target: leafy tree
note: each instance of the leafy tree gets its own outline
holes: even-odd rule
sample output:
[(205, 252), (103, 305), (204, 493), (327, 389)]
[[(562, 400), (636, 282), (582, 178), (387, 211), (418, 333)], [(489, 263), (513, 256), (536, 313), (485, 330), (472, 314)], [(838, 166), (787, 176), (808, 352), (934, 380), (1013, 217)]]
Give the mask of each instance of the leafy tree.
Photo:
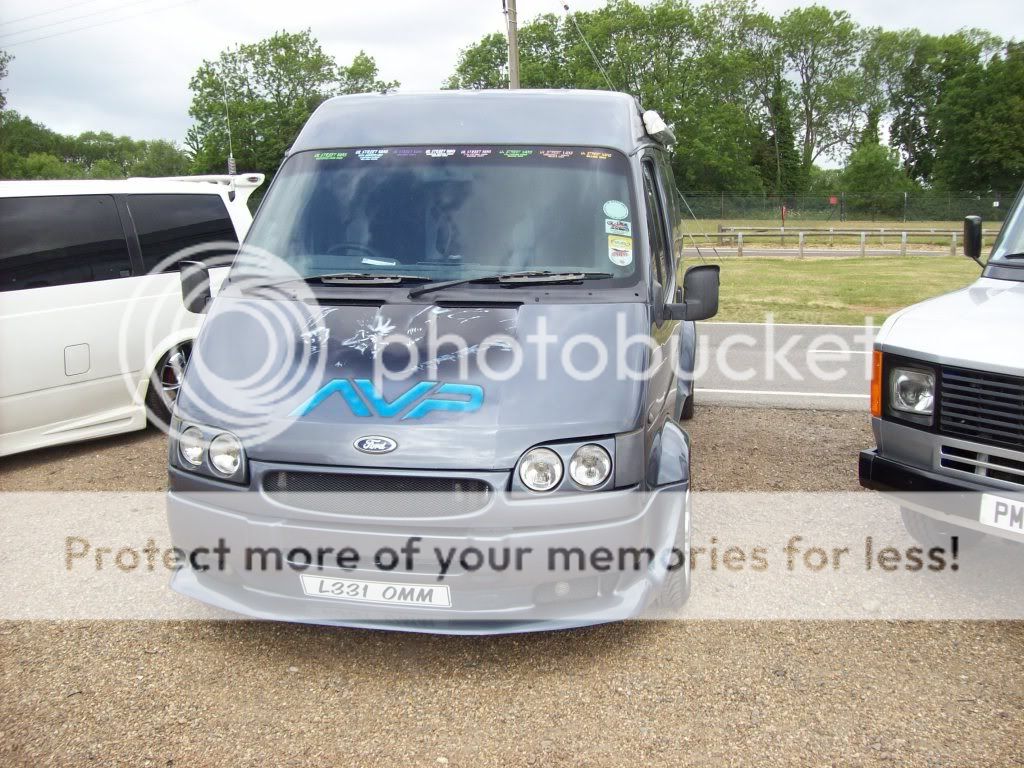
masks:
[(896, 214), (902, 209), (904, 194), (914, 191), (915, 187), (901, 164), (897, 152), (876, 142), (864, 143), (852, 152), (840, 177), (842, 188), (848, 195), (847, 204), (848, 210), (868, 213), (873, 217), (881, 213)]
[[(507, 63), (508, 49), (506, 36), (498, 33), (492, 33), (484, 37), (481, 41), (460, 51), (459, 58), (455, 71), (444, 84), (445, 89), (471, 89), (508, 88), (508, 72)], [(529, 54), (521, 54), (522, 59), (529, 59)], [(529, 26), (523, 29), (524, 34)]]
[[(3, 80), (7, 76), (9, 63), (13, 58), (13, 56), (2, 50), (0, 50), (0, 80)], [(6, 108), (6, 91), (0, 89), (0, 111)]]
[(789, 11), (780, 20), (780, 38), (785, 55), (796, 79), (797, 114), (801, 123), (801, 150), (804, 169), (808, 170), (820, 156), (834, 156), (837, 151), (851, 144), (856, 133), (857, 116), (863, 95), (863, 80), (857, 66), (862, 45), (862, 35), (846, 11), (832, 11), (821, 6), (814, 5)]
[(139, 158), (129, 167), (129, 175), (134, 176), (155, 177), (188, 175), (190, 166), (190, 160), (186, 154), (172, 142), (160, 140), (144, 142)]
[(193, 156), (193, 170), (197, 172), (223, 172), (229, 152), (227, 121), (230, 117), (233, 151), (240, 169), (273, 175), (283, 156), (310, 115), (324, 100), (338, 94), (374, 91), (383, 92), (396, 88), (399, 83), (380, 81), (375, 61), (361, 50), (349, 66), (339, 67), (333, 58), (324, 52), (309, 30), (296, 33), (281, 32), (254, 44), (245, 44), (223, 51), (215, 61), (204, 61), (190, 82), (193, 97), (189, 113), (195, 121), (186, 138), (186, 146)]
[(934, 108), (936, 142), (935, 181), (947, 188), (980, 192), (1015, 190), (1024, 178), (1024, 43), (1007, 43), (1001, 54), (995, 56), (984, 66), (970, 67), (960, 76), (949, 81), (942, 99)]

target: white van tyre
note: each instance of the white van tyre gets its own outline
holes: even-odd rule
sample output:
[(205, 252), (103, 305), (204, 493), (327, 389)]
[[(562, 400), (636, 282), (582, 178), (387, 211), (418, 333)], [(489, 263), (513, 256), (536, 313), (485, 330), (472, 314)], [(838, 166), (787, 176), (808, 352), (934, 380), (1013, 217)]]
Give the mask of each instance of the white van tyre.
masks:
[(158, 428), (167, 429), (170, 422), (171, 410), (179, 392), (188, 360), (191, 353), (192, 343), (188, 341), (174, 346), (163, 355), (151, 374), (145, 402), (148, 420)]
[(927, 550), (937, 546), (949, 551), (952, 536), (958, 536), (958, 546), (961, 551), (978, 543), (985, 537), (982, 533), (950, 524), (930, 517), (908, 507), (900, 507), (901, 515), (904, 527), (913, 539)]

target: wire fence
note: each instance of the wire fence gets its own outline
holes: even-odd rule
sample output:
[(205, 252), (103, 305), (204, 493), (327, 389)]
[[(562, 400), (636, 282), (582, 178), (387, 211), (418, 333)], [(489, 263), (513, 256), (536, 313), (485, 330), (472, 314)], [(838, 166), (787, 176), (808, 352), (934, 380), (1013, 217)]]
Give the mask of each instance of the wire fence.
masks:
[(697, 219), (782, 221), (784, 209), (786, 225), (813, 221), (832, 222), (858, 221), (901, 222), (936, 221), (953, 222), (969, 215), (980, 215), (986, 222), (1001, 222), (1013, 201), (1013, 195), (996, 193), (987, 196), (964, 194), (926, 193), (900, 193), (869, 196), (839, 193), (784, 196), (778, 195), (682, 191)]

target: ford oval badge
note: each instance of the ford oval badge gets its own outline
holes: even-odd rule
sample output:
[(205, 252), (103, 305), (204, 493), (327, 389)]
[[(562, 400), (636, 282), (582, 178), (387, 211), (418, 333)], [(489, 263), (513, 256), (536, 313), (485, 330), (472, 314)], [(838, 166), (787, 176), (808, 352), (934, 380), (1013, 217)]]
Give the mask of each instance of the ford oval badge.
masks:
[(392, 452), (398, 447), (397, 442), (387, 437), (374, 435), (359, 437), (354, 443), (354, 447), (361, 452), (369, 454), (384, 454)]

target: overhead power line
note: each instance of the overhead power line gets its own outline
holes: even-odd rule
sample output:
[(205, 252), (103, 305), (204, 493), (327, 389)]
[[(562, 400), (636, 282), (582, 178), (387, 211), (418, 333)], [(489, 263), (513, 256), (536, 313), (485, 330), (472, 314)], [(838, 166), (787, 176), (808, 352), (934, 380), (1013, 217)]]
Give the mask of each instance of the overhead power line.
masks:
[(3, 48), (8, 49), (23, 45), (104, 26), (141, 17), (195, 3), (199, 0), (186, 0), (170, 5), (151, 9), (119, 18), (106, 20), (97, 23), (60, 31), (50, 34), (24, 40), (17, 40), (11, 43), (4, 44)]
[(69, 23), (75, 21), (111, 13), (115, 13), (144, 3), (151, 2), (151, 0), (135, 0), (120, 5), (93, 11), (75, 16), (69, 17), (11, 32), (5, 32), (0, 34), (0, 38), (5, 38), (34, 32), (44, 29)]
[(4, 24), (11, 24), (48, 15), (80, 6), (94, 3), (100, 0), (81, 0), (77, 2), (49, 10), (43, 11), (12, 19), (7, 20)]

